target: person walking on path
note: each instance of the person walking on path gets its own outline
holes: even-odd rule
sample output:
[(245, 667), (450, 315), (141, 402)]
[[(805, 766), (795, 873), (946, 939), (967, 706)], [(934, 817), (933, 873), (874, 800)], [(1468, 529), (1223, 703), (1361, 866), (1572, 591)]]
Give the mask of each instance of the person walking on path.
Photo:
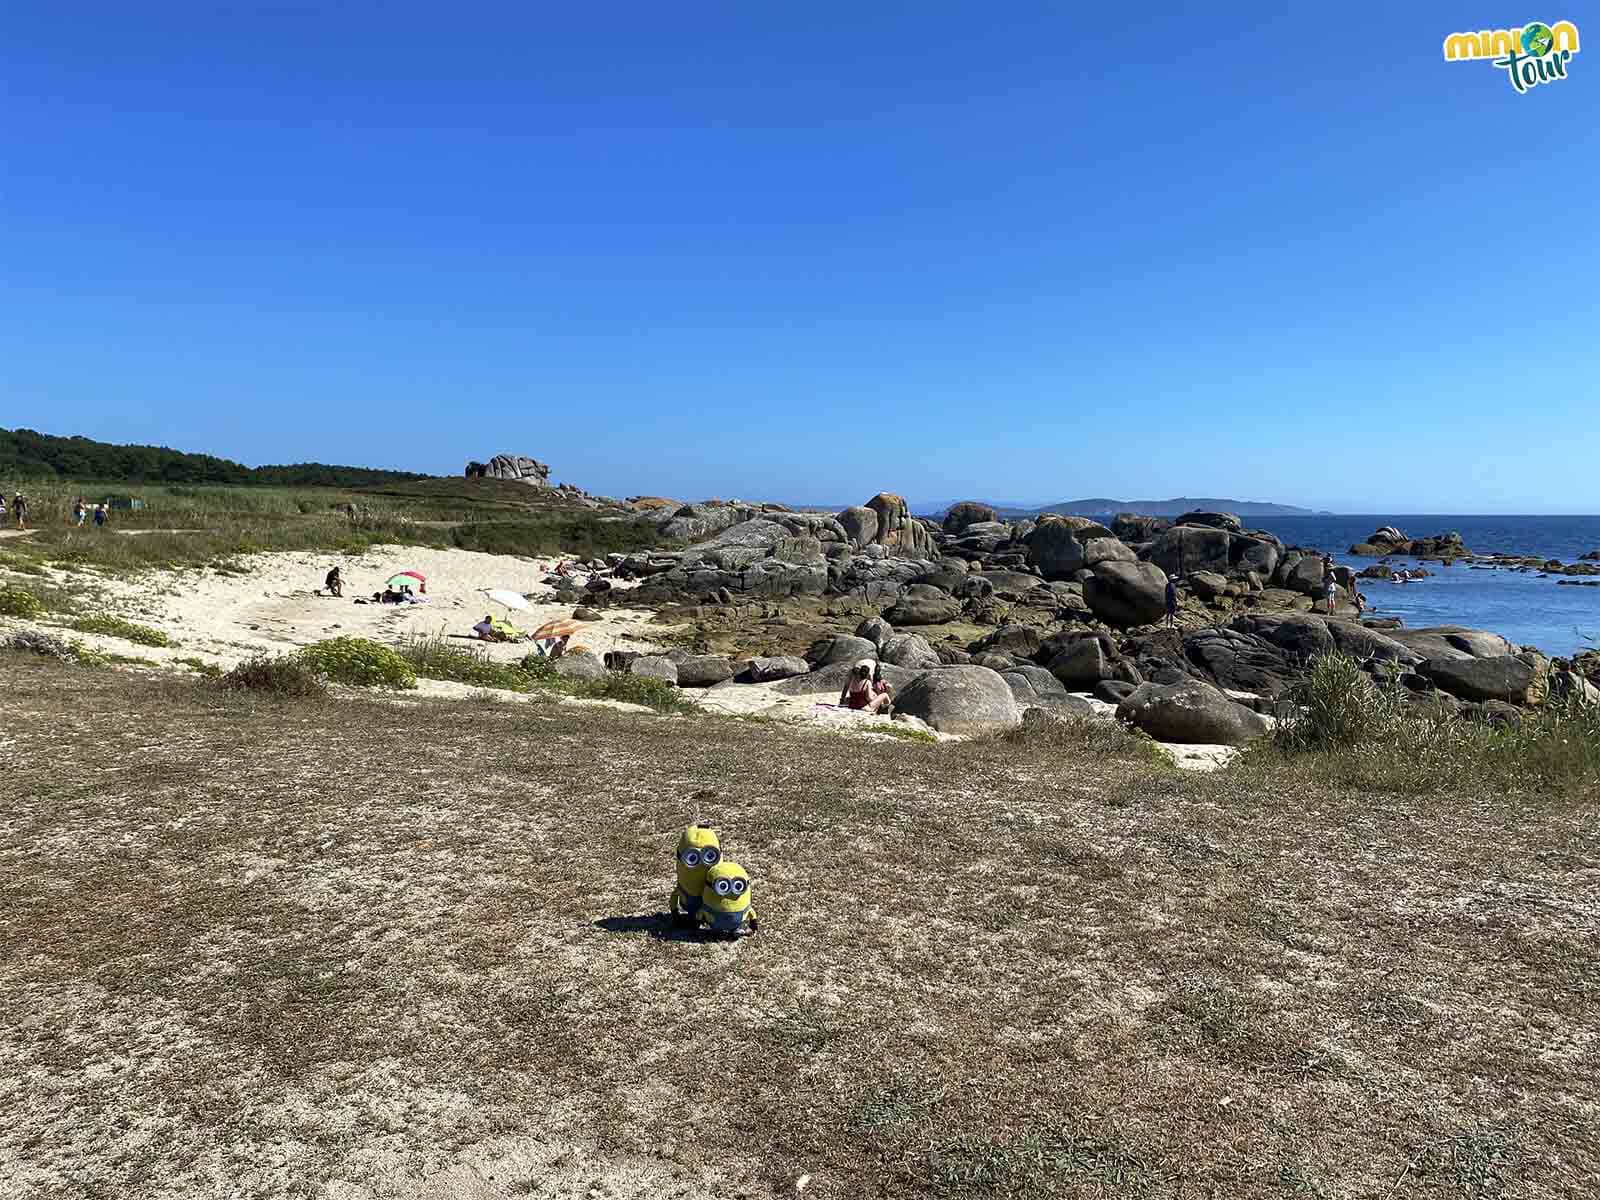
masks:
[(1166, 610), (1165, 625), (1170, 628), (1175, 627), (1178, 608), (1178, 594), (1176, 580), (1172, 577), (1168, 577), (1165, 592), (1165, 606)]
[(94, 524), (97, 529), (103, 528), (107, 520), (107, 513), (105, 504), (101, 503), (96, 505), (93, 516)]
[(13, 511), (17, 528), (24, 531), (27, 527), (27, 501), (23, 493), (19, 489), (15, 494), (13, 500)]

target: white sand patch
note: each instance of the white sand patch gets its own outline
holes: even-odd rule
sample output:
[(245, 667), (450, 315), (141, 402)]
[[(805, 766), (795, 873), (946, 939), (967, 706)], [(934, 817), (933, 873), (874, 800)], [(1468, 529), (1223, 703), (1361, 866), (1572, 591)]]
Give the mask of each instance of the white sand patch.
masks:
[[(239, 559), (244, 575), (196, 568), (145, 573), (133, 578), (95, 578), (92, 585), (112, 613), (165, 632), (177, 645), (170, 649), (137, 647), (119, 639), (74, 634), (93, 648), (162, 661), (193, 655), (226, 668), (261, 652), (280, 654), (332, 637), (355, 635), (394, 645), (416, 636), (465, 635), (483, 615), (510, 616), (519, 627), (530, 630), (547, 620), (571, 616), (571, 603), (534, 604), (527, 612), (509, 613), (485, 599), (483, 589), (502, 588), (521, 593), (549, 592), (543, 581), (556, 561), (460, 550), (378, 546), (358, 557), (318, 552), (266, 552)], [(572, 640), (599, 655), (613, 649), (658, 650), (664, 626), (650, 624), (651, 612), (613, 607)], [(370, 597), (391, 575), (413, 569), (427, 576), (427, 605), (371, 604)], [(527, 653), (529, 646), (461, 641), (459, 645), (480, 647), (497, 661), (518, 661)], [(345, 598), (316, 594), (329, 568), (342, 567)], [(632, 585), (616, 580), (613, 595)]]

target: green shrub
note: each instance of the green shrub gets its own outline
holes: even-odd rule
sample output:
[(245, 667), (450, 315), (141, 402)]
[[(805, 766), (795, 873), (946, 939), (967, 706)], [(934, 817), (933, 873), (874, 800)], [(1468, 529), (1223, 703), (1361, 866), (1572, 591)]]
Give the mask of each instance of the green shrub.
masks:
[(598, 679), (570, 681), (569, 686), (573, 694), (581, 697), (615, 700), (644, 706), (664, 714), (695, 714), (701, 711), (698, 706), (685, 698), (676, 686), (655, 677), (609, 672)]
[(1286, 750), (1315, 750), (1357, 746), (1388, 735), (1398, 715), (1399, 701), (1393, 693), (1380, 689), (1349, 654), (1334, 652), (1316, 657), (1305, 674), (1287, 695), (1288, 707), (1276, 731), (1278, 743)]
[(539, 681), (519, 665), (495, 662), (479, 647), (452, 645), (441, 636), (415, 638), (400, 650), (417, 675), (426, 678), (464, 683), (480, 687), (526, 692)]
[[(225, 690), (263, 693), (287, 699), (321, 700), (328, 697), (328, 688), (322, 675), (297, 656), (270, 656), (262, 654), (241, 663), (216, 679), (217, 685)], [(196, 659), (197, 669), (207, 674), (217, 669)]]
[(109, 614), (99, 614), (75, 619), (70, 623), (70, 628), (77, 632), (105, 635), (152, 647), (168, 647), (171, 643), (166, 634), (159, 630), (132, 622)]
[(176, 663), (185, 666), (199, 674), (208, 678), (215, 679), (221, 678), (224, 673), (217, 665), (203, 660), (197, 656), (185, 656), (174, 659)]
[(352, 686), (409, 689), (416, 687), (417, 677), (411, 663), (398, 651), (364, 638), (347, 636), (322, 641), (299, 651), (298, 656), (305, 666), (335, 682)]
[(0, 585), (0, 615), (30, 619), (37, 619), (45, 614), (46, 608), (39, 596), (31, 590), (16, 584)]
[(555, 681), (561, 678), (555, 668), (555, 660), (535, 652), (528, 652), (519, 663), (519, 669), (536, 682), (547, 683)]

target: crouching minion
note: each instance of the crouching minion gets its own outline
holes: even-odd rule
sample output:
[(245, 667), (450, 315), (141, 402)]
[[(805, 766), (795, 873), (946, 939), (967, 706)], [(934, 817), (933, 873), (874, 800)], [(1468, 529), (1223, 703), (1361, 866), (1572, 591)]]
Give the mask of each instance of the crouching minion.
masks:
[(752, 901), (752, 884), (745, 869), (733, 861), (723, 859), (707, 871), (697, 918), (700, 924), (711, 932), (733, 935), (757, 932), (758, 924)]
[(682, 833), (676, 851), (676, 884), (669, 900), (669, 910), (673, 915), (693, 919), (701, 907), (708, 871), (721, 861), (720, 841), (716, 829), (691, 823)]

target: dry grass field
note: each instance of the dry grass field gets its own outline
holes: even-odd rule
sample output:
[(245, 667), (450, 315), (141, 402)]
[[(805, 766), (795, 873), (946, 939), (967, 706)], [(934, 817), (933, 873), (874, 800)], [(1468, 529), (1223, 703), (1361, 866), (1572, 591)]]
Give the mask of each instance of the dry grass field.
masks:
[[(1469, 779), (1449, 794), (1400, 798), (1310, 788), (1259, 770), (1196, 778), (1160, 768), (1112, 732), (1068, 732), (1047, 740), (936, 746), (860, 740), (730, 720), (642, 717), (567, 705), (367, 699), (293, 705), (223, 696), (203, 683), (6, 657), (0, 660), (0, 1189), (4, 1200), (175, 1197), (912, 1197), (1594, 1197), (1600, 1184), (1600, 820), (1593, 800), (1480, 794)], [(737, 944), (696, 940), (663, 923), (677, 832), (698, 815), (753, 874), (761, 933)]]

